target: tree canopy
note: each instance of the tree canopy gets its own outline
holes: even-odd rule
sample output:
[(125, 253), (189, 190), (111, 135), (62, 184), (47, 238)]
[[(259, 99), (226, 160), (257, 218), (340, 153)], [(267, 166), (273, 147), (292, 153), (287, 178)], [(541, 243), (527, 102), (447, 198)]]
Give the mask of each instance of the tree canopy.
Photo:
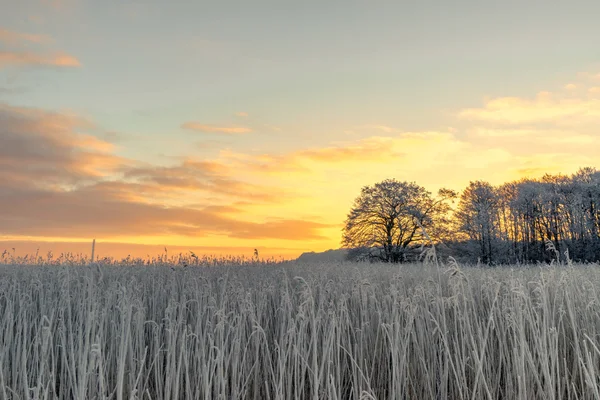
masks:
[(457, 227), (455, 239), (458, 248), (462, 248), (467, 257), (479, 259), (484, 262), (505, 263), (559, 260), (600, 261), (600, 172), (592, 168), (583, 168), (571, 176), (547, 174), (540, 179), (524, 179), (495, 187), (486, 182), (472, 182), (462, 195), (457, 209), (453, 217)]
[(546, 175), (539, 179), (524, 179), (495, 186), (485, 181), (472, 181), (462, 193), (454, 210), (448, 201), (458, 197), (454, 191), (443, 189), (434, 197), (429, 191), (413, 182), (403, 182), (391, 179), (363, 187), (346, 218), (343, 230), (342, 245), (348, 249), (351, 258), (365, 258), (391, 262), (404, 262), (411, 251), (428, 241), (436, 242), (443, 241), (446, 253), (467, 262), (499, 263), (565, 261), (600, 261), (600, 171), (593, 168), (583, 168), (571, 175)]
[(363, 187), (360, 194), (355, 200), (344, 225), (342, 243), (343, 247), (351, 249), (351, 254), (356, 258), (364, 257), (369, 258), (374, 258), (387, 262), (401, 262), (405, 260), (408, 247), (426, 241), (426, 234), (430, 237), (440, 235), (443, 231), (441, 227), (445, 222), (445, 218), (449, 210), (446, 200), (457, 196), (454, 192), (444, 189), (439, 192), (438, 197), (434, 198), (428, 190), (414, 183), (398, 181), (394, 179), (388, 179), (371, 186)]

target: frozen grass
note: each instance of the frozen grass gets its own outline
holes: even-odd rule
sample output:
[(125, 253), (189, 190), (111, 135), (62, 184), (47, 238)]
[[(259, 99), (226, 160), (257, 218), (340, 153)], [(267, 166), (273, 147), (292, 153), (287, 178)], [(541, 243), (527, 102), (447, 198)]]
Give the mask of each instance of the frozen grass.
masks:
[(284, 265), (220, 268), (141, 266), (0, 265), (0, 399), (487, 399), (600, 399), (600, 270), (597, 265), (503, 268), (460, 268), (454, 263), (448, 266), (354, 264)]

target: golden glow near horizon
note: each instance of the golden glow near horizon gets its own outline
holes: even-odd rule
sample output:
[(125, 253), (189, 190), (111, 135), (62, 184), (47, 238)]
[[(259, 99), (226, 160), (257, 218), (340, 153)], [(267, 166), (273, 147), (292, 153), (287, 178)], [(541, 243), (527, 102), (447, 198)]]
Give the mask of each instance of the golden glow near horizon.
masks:
[[(379, 12), (364, 5), (340, 11), (311, 1), (296, 10), (272, 10), (259, 18), (272, 29), (267, 32), (248, 22), (254, 11), (242, 4), (235, 11), (216, 4), (202, 9), (176, 2), (167, 14), (181, 31), (166, 26), (161, 3), (152, 1), (103, 9), (93, 2), (82, 0), (43, 1), (24, 0), (25, 8), (11, 3), (0, 18), (0, 195), (0, 246), (31, 250), (38, 246), (85, 250), (94, 237), (105, 252), (121, 256), (125, 253), (142, 256), (166, 246), (214, 254), (250, 254), (257, 247), (262, 255), (294, 257), (305, 251), (339, 248), (342, 223), (361, 187), (387, 178), (414, 181), (434, 192), (442, 186), (461, 191), (471, 180), (486, 180), (493, 184), (546, 173), (571, 173), (583, 166), (600, 167), (600, 66), (586, 52), (600, 32), (596, 19), (586, 17), (568, 29), (577, 48), (557, 46), (546, 22), (563, 16), (561, 10), (551, 9), (538, 21), (538, 8), (514, 4), (541, 33), (534, 37), (528, 24), (511, 26), (513, 37), (505, 36), (502, 26), (490, 24), (488, 32), (467, 24), (441, 45), (434, 31), (407, 39), (408, 27), (418, 33), (422, 27), (408, 17), (403, 25), (389, 15), (404, 15), (400, 5)], [(443, 27), (453, 25), (421, 8), (408, 10)], [(520, 75), (508, 76), (505, 71), (516, 62), (521, 63)], [(522, 32), (530, 48), (513, 47)], [(492, 9), (472, 18), (492, 22)], [(357, 33), (345, 30), (351, 25), (373, 27)], [(565, 56), (574, 59), (569, 67), (559, 63)], [(449, 49), (460, 55), (447, 62)], [(304, 29), (305, 21), (312, 21), (313, 31)], [(495, 16), (513, 21), (509, 13)], [(485, 51), (489, 59), (477, 58)]]

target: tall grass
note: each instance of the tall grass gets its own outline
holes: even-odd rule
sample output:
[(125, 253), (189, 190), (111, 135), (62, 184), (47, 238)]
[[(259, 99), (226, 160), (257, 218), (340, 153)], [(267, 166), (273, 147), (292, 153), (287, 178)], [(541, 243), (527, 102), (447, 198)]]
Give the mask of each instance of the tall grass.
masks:
[(170, 255), (165, 247), (164, 254), (142, 257), (136, 257), (128, 256), (124, 258), (104, 257), (95, 257), (95, 240), (92, 245), (92, 251), (91, 256), (79, 253), (61, 253), (56, 255), (49, 251), (46, 255), (39, 254), (39, 249), (36, 254), (16, 255), (15, 249), (3, 251), (0, 255), (0, 265), (37, 266), (78, 266), (92, 264), (100, 266), (118, 266), (122, 267), (141, 266), (165, 266), (176, 267), (199, 266), (203, 267), (240, 266), (268, 266), (286, 264), (286, 259), (274, 257), (265, 258), (249, 257), (241, 255), (233, 256), (211, 255), (204, 255), (198, 256), (193, 252)]
[(0, 266), (0, 399), (460, 399), (600, 399), (600, 271), (597, 265), (549, 266), (489, 269), (460, 267), (454, 262), (447, 266), (354, 264), (329, 264), (211, 268), (185, 267), (90, 265), (4, 265)]

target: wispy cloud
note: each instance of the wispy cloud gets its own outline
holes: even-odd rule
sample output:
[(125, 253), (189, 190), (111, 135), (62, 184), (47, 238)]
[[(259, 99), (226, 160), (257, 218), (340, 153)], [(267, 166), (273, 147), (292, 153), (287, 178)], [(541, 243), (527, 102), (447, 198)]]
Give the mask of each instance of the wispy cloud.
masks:
[(45, 35), (35, 34), (21, 33), (0, 28), (0, 42), (8, 46), (15, 47), (22, 45), (24, 43), (31, 43), (42, 44), (51, 42), (52, 40), (49, 36)]
[(136, 202), (92, 186), (73, 191), (66, 191), (53, 193), (38, 191), (21, 192), (0, 198), (0, 223), (4, 234), (20, 236), (73, 237), (117, 237), (174, 235), (201, 238), (207, 235), (222, 235), (232, 238), (249, 239), (317, 240), (323, 238), (319, 231), (329, 226), (320, 222), (283, 218), (270, 221), (258, 222), (246, 221), (236, 216), (231, 216), (209, 208), (200, 209), (185, 207)]
[(315, 149), (310, 149), (298, 151), (292, 154), (292, 157), (297, 158), (305, 159), (317, 162), (333, 163), (381, 160), (386, 160), (392, 157), (398, 157), (402, 154), (393, 149), (393, 140), (385, 137), (371, 137), (357, 142), (344, 145), (333, 146)]
[(42, 66), (65, 67), (80, 67), (81, 65), (80, 61), (73, 56), (63, 53), (58, 53), (46, 55), (32, 53), (30, 52), (0, 52), (0, 69), (12, 66)]
[(236, 204), (276, 204), (289, 198), (287, 190), (238, 180), (229, 166), (217, 160), (213, 161), (187, 159), (173, 166), (161, 166), (145, 164), (117, 156), (115, 145), (91, 134), (99, 128), (89, 121), (76, 115), (38, 109), (0, 105), (0, 194), (0, 228), (3, 235), (51, 237), (119, 237), (169, 235), (192, 237), (216, 235), (237, 239), (322, 240), (320, 230), (328, 227), (326, 223), (291, 217), (286, 217), (257, 221), (248, 218)]
[(227, 165), (218, 161), (197, 161), (189, 159), (175, 166), (162, 167), (150, 165), (146, 166), (126, 169), (123, 176), (125, 182), (134, 182), (155, 187), (158, 194), (166, 189), (171, 192), (182, 192), (204, 194), (225, 197), (224, 201), (235, 199), (249, 201), (256, 203), (271, 203), (281, 201), (289, 195), (276, 188), (244, 182), (234, 178), (233, 170)]
[(358, 128), (358, 129), (365, 130), (374, 130), (386, 133), (399, 133), (402, 131), (400, 130), (386, 125), (376, 124), (373, 124), (369, 125), (365, 125)]
[(123, 166), (125, 160), (113, 154), (114, 145), (88, 134), (78, 132), (95, 129), (90, 121), (77, 116), (30, 108), (16, 107), (0, 104), (0, 166), (0, 184), (6, 188), (18, 186), (52, 189), (69, 186), (110, 175)]
[(187, 122), (180, 126), (184, 129), (191, 130), (199, 132), (208, 133), (238, 134), (243, 134), (252, 132), (252, 129), (246, 127), (236, 126), (224, 126), (204, 124), (197, 122)]
[(243, 170), (272, 175), (295, 173), (309, 174), (317, 170), (325, 168), (339, 168), (360, 167), (377, 168), (390, 163), (411, 162), (419, 157), (429, 159), (429, 154), (434, 156), (439, 152), (454, 151), (460, 143), (450, 133), (428, 132), (406, 132), (389, 137), (374, 136), (354, 141), (323, 147), (302, 149), (282, 154), (265, 154), (255, 155), (230, 152), (222, 152), (221, 156)]
[(581, 73), (575, 81), (562, 86), (553, 92), (543, 91), (531, 97), (499, 97), (488, 100), (481, 107), (464, 109), (457, 113), (458, 118), (468, 122), (469, 126), (462, 129), (461, 134), (472, 150), (466, 159), (472, 164), (473, 159), (481, 161), (480, 155), (484, 152), (496, 161), (497, 168), (504, 169), (503, 180), (513, 179), (543, 171), (544, 173), (571, 172), (584, 165), (597, 165), (597, 150), (600, 146), (600, 136), (597, 131), (597, 126), (600, 121), (600, 90), (596, 92), (595, 73)]
[(484, 107), (467, 109), (461, 111), (458, 115), (462, 119), (495, 123), (518, 124), (549, 122), (557, 122), (566, 123), (580, 120), (600, 117), (600, 99), (588, 99), (558, 98), (546, 93), (540, 93), (535, 99), (508, 98), (496, 98), (485, 103)]
[[(600, 143), (600, 136), (573, 124), (579, 121), (600, 121), (598, 83), (584, 82), (576, 81), (577, 88), (571, 89), (563, 85), (558, 93), (542, 92), (529, 98), (500, 97), (460, 112), (450, 128), (441, 131), (405, 132), (384, 123), (349, 127), (356, 132), (357, 138), (324, 145), (277, 151), (248, 150), (224, 150), (202, 159), (181, 157), (162, 165), (153, 162), (143, 163), (121, 157), (113, 141), (91, 122), (76, 115), (0, 105), (0, 229), (8, 234), (62, 237), (89, 237), (173, 236), (192, 238), (229, 238), (245, 245), (255, 240), (323, 240), (324, 232), (339, 232), (327, 222), (344, 220), (339, 205), (350, 203), (360, 184), (368, 184), (390, 176), (405, 180), (415, 180), (427, 186), (448, 186), (459, 189), (471, 179), (487, 179), (496, 184), (526, 173), (569, 171), (583, 165), (592, 165)], [(235, 125), (214, 125), (191, 121), (180, 126), (191, 131), (218, 134), (242, 134), (253, 132), (250, 127)], [(303, 215), (309, 209), (321, 216)], [(199, 136), (188, 134), (187, 138), (192, 142)], [(207, 139), (222, 140), (216, 136)]]
[(238, 112), (234, 114), (237, 116), (240, 117), (247, 117), (250, 115), (246, 112)]
[[(510, 124), (515, 125), (545, 123), (552, 123), (561, 125), (582, 123), (600, 120), (600, 97), (592, 84), (595, 77), (591, 74), (582, 74), (584, 81), (565, 85), (562, 90), (554, 93), (545, 91), (539, 92), (534, 98), (506, 97), (499, 97), (486, 101), (482, 107), (476, 108), (470, 108), (459, 111), (457, 115), (461, 119), (496, 124)], [(591, 96), (583, 97), (577, 95), (579, 87), (586, 91)]]
[(276, 202), (286, 198), (288, 194), (272, 187), (245, 182), (234, 178), (234, 170), (228, 165), (218, 160), (197, 160), (189, 158), (170, 166), (160, 166), (142, 163), (115, 155), (116, 146), (104, 138), (113, 136), (99, 130), (91, 121), (73, 114), (0, 104), (0, 125), (2, 134), (0, 138), (0, 186), (14, 189), (19, 187), (58, 191), (91, 185), (132, 199), (149, 202), (171, 199), (175, 196), (194, 198), (194, 194), (212, 197), (219, 196), (222, 201), (250, 201), (254, 203)]
[(0, 69), (6, 68), (10, 66), (16, 67), (29, 66), (75, 67), (80, 67), (81, 63), (76, 57), (61, 51), (31, 51), (29, 44), (44, 45), (52, 42), (52, 38), (46, 35), (15, 32), (0, 28), (0, 42), (11, 48), (10, 50), (4, 50), (0, 51)]

